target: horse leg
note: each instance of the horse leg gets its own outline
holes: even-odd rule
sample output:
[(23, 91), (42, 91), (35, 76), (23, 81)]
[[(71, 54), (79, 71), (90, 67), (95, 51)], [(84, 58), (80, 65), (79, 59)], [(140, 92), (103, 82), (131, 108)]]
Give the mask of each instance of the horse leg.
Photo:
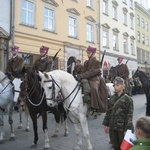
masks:
[(22, 108), (20, 104), (19, 105), (19, 124), (18, 129), (22, 129)]
[(150, 116), (150, 94), (148, 94), (147, 99), (146, 112), (146, 116)]
[(80, 121), (83, 132), (83, 136), (85, 140), (87, 143), (87, 149), (89, 150), (93, 150), (90, 140), (89, 132), (87, 120), (86, 115), (85, 117), (84, 115), (80, 117)]
[(42, 112), (42, 113), (41, 117), (42, 115), (43, 125), (43, 130), (45, 134), (45, 142), (44, 149), (47, 150), (45, 149), (49, 149), (50, 145), (49, 147), (49, 139), (48, 134), (47, 121), (47, 112), (46, 111)]
[[(27, 120), (26, 123), (26, 132), (29, 132), (30, 131), (29, 122), (29, 111), (27, 107), (26, 103), (24, 103), (25, 115)], [(22, 107), (23, 107), (23, 106), (22, 105)]]
[(80, 129), (81, 125), (80, 127), (80, 123), (76, 124), (74, 124), (76, 134), (77, 138), (77, 146), (73, 149), (76, 150), (81, 150), (82, 148), (82, 139)]
[(67, 117), (65, 120), (65, 131), (64, 136), (68, 136), (69, 135), (68, 126)]
[(59, 130), (59, 126), (60, 124), (56, 122), (54, 134), (51, 136), (54, 138), (58, 136)]
[(37, 146), (38, 137), (37, 124), (37, 117), (35, 113), (30, 111), (29, 114), (30, 112), (30, 116), (31, 118), (33, 123), (34, 137), (34, 142), (31, 146), (31, 148), (36, 148)]
[(4, 143), (4, 139), (3, 135), (4, 137), (4, 132), (3, 128), (4, 124), (3, 116), (3, 112), (0, 107), (0, 144), (3, 144)]
[(10, 140), (13, 141), (15, 140), (15, 136), (14, 132), (13, 123), (12, 117), (13, 113), (13, 108), (14, 106), (13, 101), (8, 107), (8, 116), (9, 114), (8, 119), (8, 123), (9, 121), (11, 131)]

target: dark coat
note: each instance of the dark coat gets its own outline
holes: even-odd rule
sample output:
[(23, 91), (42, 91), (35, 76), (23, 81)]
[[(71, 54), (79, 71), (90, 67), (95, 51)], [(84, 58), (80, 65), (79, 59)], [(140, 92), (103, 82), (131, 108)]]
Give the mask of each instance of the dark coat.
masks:
[(52, 71), (52, 59), (48, 58), (50, 57), (48, 56), (46, 57), (43, 59), (42, 60), (40, 56), (38, 59), (37, 58), (33, 66), (33, 70), (37, 70), (43, 72), (47, 72)]
[(83, 65), (81, 64), (77, 64), (79, 65), (75, 65), (73, 73), (76, 75), (82, 73), (83, 71)]
[(128, 95), (130, 92), (130, 82), (128, 76), (129, 78), (129, 70), (126, 64), (120, 64), (122, 65), (118, 65), (116, 66), (117, 72), (117, 76), (118, 76), (124, 79), (125, 83), (125, 91)]
[[(91, 108), (92, 108), (96, 109), (103, 113), (104, 112), (106, 111), (107, 101), (107, 90), (106, 85), (103, 79), (101, 78), (100, 77), (100, 71), (101, 67), (100, 66), (100, 62), (95, 58), (97, 57), (94, 57), (89, 60), (85, 61), (83, 71), (84, 72), (80, 74), (81, 78), (86, 79), (88, 80), (91, 88)], [(101, 90), (99, 89), (105, 89), (103, 90), (99, 91)], [(102, 86), (104, 87), (101, 87)]]
[(14, 58), (12, 56), (11, 60), (10, 58), (7, 64), (6, 73), (12, 74), (12, 76), (16, 78), (20, 77), (20, 74), (24, 66), (24, 60), (21, 56), (20, 58), (18, 55)]

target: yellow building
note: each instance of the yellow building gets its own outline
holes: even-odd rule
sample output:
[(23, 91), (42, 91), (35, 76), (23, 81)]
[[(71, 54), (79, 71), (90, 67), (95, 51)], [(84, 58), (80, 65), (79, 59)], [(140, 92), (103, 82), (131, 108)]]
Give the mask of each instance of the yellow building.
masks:
[[(89, 46), (95, 47), (95, 48), (99, 49), (99, 41), (98, 34), (99, 36), (98, 23), (99, 25), (98, 16), (98, 2), (93, 0), (13, 0), (12, 19), (12, 37), (10, 43), (16, 45), (20, 48), (19, 52), (24, 56), (29, 53), (32, 56), (25, 62), (31, 67), (36, 58), (39, 53), (39, 49), (42, 45), (46, 46), (50, 48), (48, 55), (53, 57), (57, 51), (61, 49), (57, 56), (56, 63), (56, 67), (67, 71), (67, 67), (76, 59), (81, 59), (83, 63), (87, 58), (85, 49)], [(97, 57), (99, 60), (99, 50), (97, 50)]]

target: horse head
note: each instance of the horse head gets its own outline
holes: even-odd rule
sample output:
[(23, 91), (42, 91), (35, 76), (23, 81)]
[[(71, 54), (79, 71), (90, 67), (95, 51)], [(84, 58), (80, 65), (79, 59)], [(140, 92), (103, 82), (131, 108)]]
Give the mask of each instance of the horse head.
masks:
[(117, 68), (112, 66), (109, 71), (109, 79), (112, 83), (114, 79), (117, 75)]
[(52, 72), (43, 73), (39, 71), (38, 73), (40, 78), (41, 78), (41, 85), (44, 89), (46, 95), (46, 99), (47, 105), (51, 107), (55, 107), (57, 104), (57, 102), (58, 98), (57, 100), (61, 87), (60, 82), (57, 75), (53, 75)]

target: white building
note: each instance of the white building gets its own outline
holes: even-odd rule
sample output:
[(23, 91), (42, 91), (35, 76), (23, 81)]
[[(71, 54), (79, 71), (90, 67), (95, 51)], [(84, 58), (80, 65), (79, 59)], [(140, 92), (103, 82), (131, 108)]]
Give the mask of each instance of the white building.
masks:
[(148, 7), (149, 5), (147, 4), (150, 4), (150, 1), (146, 0), (134, 0), (146, 9), (150, 8)]
[(101, 0), (100, 3), (100, 42), (101, 40), (100, 49), (102, 54), (106, 49), (106, 55), (105, 53), (104, 61), (103, 70), (110, 69), (111, 66), (115, 66), (118, 64), (117, 59), (120, 55), (124, 58), (123, 63), (126, 63), (129, 58), (127, 65), (129, 69), (130, 73), (130, 77), (131, 77), (133, 72), (137, 69), (137, 54), (136, 50), (135, 31), (135, 25), (134, 4), (134, 0), (119, 0), (121, 1), (113, 0), (112, 1), (106, 0)]

